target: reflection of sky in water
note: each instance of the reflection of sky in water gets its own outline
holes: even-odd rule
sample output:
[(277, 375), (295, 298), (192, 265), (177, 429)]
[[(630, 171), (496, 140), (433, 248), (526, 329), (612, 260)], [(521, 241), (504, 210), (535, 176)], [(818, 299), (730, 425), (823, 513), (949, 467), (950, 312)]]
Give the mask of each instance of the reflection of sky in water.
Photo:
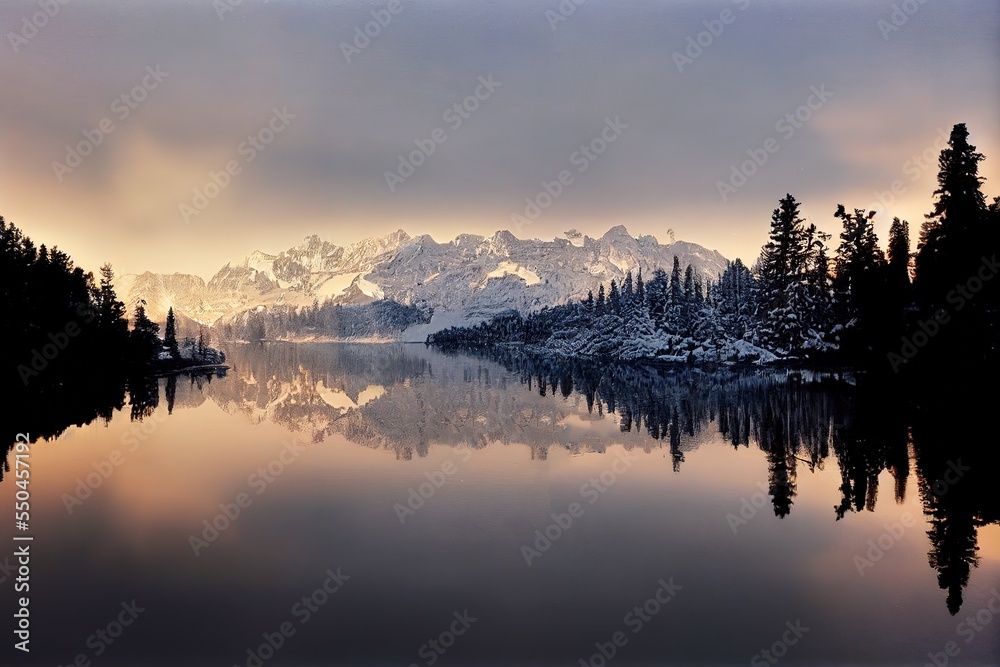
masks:
[[(386, 430), (420, 428), (431, 437), (428, 455), (405, 460), (382, 447), (358, 446), (336, 431), (315, 445), (309, 429), (295, 433), (265, 417), (281, 412), (255, 395), (253, 410), (234, 410), (230, 390), (240, 371), (199, 390), (179, 381), (175, 409), (132, 452), (123, 438), (138, 427), (119, 414), (109, 424), (72, 428), (56, 442), (35, 444), (32, 454), (33, 527), (32, 613), (36, 626), (34, 658), (69, 664), (91, 633), (114, 617), (120, 601), (135, 599), (147, 610), (100, 659), (100, 664), (135, 664), (157, 654), (170, 663), (187, 654), (217, 664), (245, 664), (247, 649), (288, 619), (293, 603), (323, 583), (325, 569), (339, 567), (351, 578), (282, 649), (272, 664), (324, 664), (334, 661), (426, 665), (417, 652), (421, 645), (447, 628), (453, 612), (468, 609), (478, 620), (442, 659), (442, 664), (481, 662), (576, 664), (621, 629), (630, 637), (616, 663), (746, 663), (798, 618), (809, 630), (784, 661), (820, 664), (920, 663), (950, 640), (960, 641), (962, 661), (997, 661), (997, 634), (987, 632), (968, 645), (955, 632), (961, 619), (983, 607), (1000, 578), (997, 526), (980, 530), (980, 568), (972, 570), (962, 612), (950, 617), (928, 559), (927, 526), (912, 471), (902, 505), (893, 501), (893, 476), (883, 471), (876, 508), (835, 520), (842, 478), (833, 455), (814, 473), (800, 462), (791, 514), (778, 520), (768, 501), (734, 534), (726, 517), (767, 486), (768, 462), (756, 446), (733, 449), (712, 426), (682, 440), (684, 463), (675, 473), (669, 445), (638, 432), (621, 433), (617, 415), (591, 416), (581, 395), (540, 397), (509, 376), (506, 388), (470, 386), (461, 368), (466, 362), (419, 350), (434, 363), (432, 371), (391, 386), (375, 378), (323, 378), (322, 389), (271, 382), (275, 400), (329, 403), (331, 393), (408, 421), (411, 403), (450, 397), (448, 423), (384, 425)], [(474, 407), (514, 403), (538, 417), (524, 431), (534, 444), (494, 444), (476, 451), (435, 444), (434, 433), (460, 432), (464, 420), (490, 421)], [(220, 537), (194, 557), (188, 537), (243, 490), (253, 501)], [(69, 516), (62, 497), (117, 448), (126, 461)], [(684, 587), (637, 635), (623, 624), (624, 614), (653, 595), (661, 577)], [(584, 513), (528, 568), (520, 548), (576, 501)], [(393, 506), (449, 462), (456, 471), (402, 526)], [(907, 512), (917, 519), (884, 556), (860, 577), (854, 560)], [(260, 494), (247, 478), (274, 460), (291, 439), (309, 444)], [(635, 461), (591, 504), (580, 487), (606, 470), (625, 453)], [(14, 486), (0, 484), (0, 520), (10, 526)], [(538, 440), (547, 431), (557, 445), (538, 457)], [(494, 378), (506, 375), (495, 363), (472, 361), (473, 368), (488, 366)], [(600, 453), (560, 445), (578, 442), (596, 444)], [(472, 410), (463, 416), (453, 409), (463, 402)], [(167, 415), (162, 398), (156, 416)]]

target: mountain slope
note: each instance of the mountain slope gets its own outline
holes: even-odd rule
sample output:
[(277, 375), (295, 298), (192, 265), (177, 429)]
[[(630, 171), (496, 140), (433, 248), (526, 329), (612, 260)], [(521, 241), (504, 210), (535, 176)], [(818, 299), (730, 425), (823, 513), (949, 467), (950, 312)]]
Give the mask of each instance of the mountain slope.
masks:
[(342, 248), (312, 235), (296, 246), (276, 254), (257, 251), (224, 265), (207, 283), (194, 276), (145, 274), (121, 278), (118, 292), (129, 307), (139, 298), (146, 299), (151, 317), (162, 321), (168, 307), (198, 322), (208, 323), (251, 309), (281, 305), (299, 306), (328, 300), (346, 305), (387, 298), (406, 304), (427, 305), (435, 308), (435, 320), (420, 331), (419, 335), (457, 321), (474, 321), (511, 308), (524, 312), (582, 297), (614, 279), (621, 282), (628, 270), (649, 277), (657, 266), (669, 271), (675, 254), (684, 268), (689, 263), (702, 275), (715, 281), (725, 268), (727, 259), (716, 251), (682, 241), (660, 245), (654, 236), (633, 237), (619, 224), (599, 238), (555, 239), (551, 241), (517, 238), (507, 230), (488, 237), (464, 233), (448, 243), (439, 243), (427, 235), (411, 237), (401, 230)]

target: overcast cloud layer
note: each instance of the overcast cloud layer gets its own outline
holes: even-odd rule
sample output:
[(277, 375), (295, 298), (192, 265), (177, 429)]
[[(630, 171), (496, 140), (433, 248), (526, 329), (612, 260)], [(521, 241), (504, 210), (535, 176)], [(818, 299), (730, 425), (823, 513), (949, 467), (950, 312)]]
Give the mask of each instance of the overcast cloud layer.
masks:
[[(123, 2), (70, 0), (33, 33), (26, 22), (42, 23), (38, 2), (4, 2), (0, 8), (0, 86), (0, 212), (39, 242), (57, 243), (89, 271), (110, 260), (119, 272), (189, 272), (208, 277), (226, 261), (255, 249), (279, 251), (314, 233), (341, 245), (400, 228), (444, 241), (464, 232), (487, 234), (508, 227), (521, 237), (553, 238), (571, 227), (596, 237), (615, 224), (667, 241), (667, 231), (752, 263), (766, 236), (770, 212), (787, 191), (803, 202), (803, 213), (831, 234), (840, 232), (832, 215), (837, 205), (877, 209), (882, 240), (893, 214), (909, 219), (914, 236), (931, 204), (942, 132), (963, 121), (987, 160), (982, 166), (988, 196), (1000, 195), (1000, 4), (992, 0), (788, 2), (762, 0), (665, 2), (587, 0), (564, 18), (558, 1), (312, 2), (245, 0), (220, 16), (220, 2)], [(536, 219), (515, 229), (511, 216), (525, 213), (526, 198), (537, 198), (565, 169), (572, 179)], [(438, 129), (434, 152), (391, 190), (385, 175)], [(195, 194), (232, 160), (240, 171), (199, 211)], [(718, 184), (754, 155), (767, 158), (741, 186), (721, 194)], [(391, 18), (362, 49), (344, 53), (376, 11)], [(616, 121), (615, 138), (595, 160), (576, 152)], [(67, 147), (90, 141), (84, 133), (101, 141), (68, 172)], [(269, 125), (282, 128), (260, 151), (246, 140)], [(482, 99), (463, 119), (450, 109), (478, 90)], [(778, 121), (811, 101), (805, 122)], [(898, 195), (876, 200), (896, 182)], [(101, 119), (109, 119), (113, 131), (101, 132)]]

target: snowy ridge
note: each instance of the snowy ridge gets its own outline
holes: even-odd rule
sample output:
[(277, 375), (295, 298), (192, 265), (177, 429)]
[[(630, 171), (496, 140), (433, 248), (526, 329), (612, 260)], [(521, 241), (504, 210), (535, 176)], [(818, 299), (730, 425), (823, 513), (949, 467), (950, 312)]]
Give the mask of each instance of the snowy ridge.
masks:
[(365, 303), (383, 298), (457, 314), (440, 321), (476, 321), (496, 313), (513, 309), (523, 313), (583, 297), (614, 279), (620, 283), (628, 271), (650, 275), (656, 267), (669, 269), (676, 254), (683, 267), (690, 263), (696, 272), (714, 281), (725, 269), (728, 260), (719, 253), (696, 244), (680, 241), (662, 245), (652, 236), (634, 237), (620, 224), (598, 238), (583, 236), (550, 240), (520, 239), (504, 229), (488, 237), (465, 233), (442, 244), (427, 235), (412, 237), (402, 230), (341, 247), (312, 235), (296, 246), (275, 254), (257, 251), (227, 263), (206, 283), (193, 276), (162, 276), (163, 284), (179, 285), (166, 290), (170, 298), (160, 296), (164, 290), (152, 275), (122, 277), (119, 283), (120, 297), (149, 300), (151, 317), (163, 321), (168, 303), (177, 313), (210, 323), (250, 309), (279, 305), (302, 306), (329, 300), (345, 305)]

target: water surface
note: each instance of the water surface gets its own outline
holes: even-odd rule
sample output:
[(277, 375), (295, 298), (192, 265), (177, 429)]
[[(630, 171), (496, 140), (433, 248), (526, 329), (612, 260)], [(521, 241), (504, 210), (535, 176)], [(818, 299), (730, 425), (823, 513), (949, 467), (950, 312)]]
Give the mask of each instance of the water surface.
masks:
[[(134, 388), (123, 410), (32, 445), (32, 663), (69, 665), (81, 653), (95, 665), (204, 664), (265, 665), (374, 664), (602, 664), (601, 646), (615, 664), (771, 664), (761, 651), (788, 664), (924, 664), (955, 641), (949, 664), (996, 664), (1000, 659), (1000, 602), (1000, 539), (995, 494), (978, 438), (986, 438), (983, 414), (936, 414), (899, 408), (884, 396), (863, 393), (854, 378), (813, 374), (677, 370), (444, 354), (414, 345), (259, 344), (228, 347), (230, 369), (223, 377), (159, 379)], [(132, 599), (143, 611), (109, 643), (93, 634), (113, 622)], [(9, 472), (0, 485), (0, 522), (13, 526), (14, 478)], [(13, 613), (12, 596), (4, 596), (3, 616)], [(269, 634), (280, 648), (259, 650)]]

